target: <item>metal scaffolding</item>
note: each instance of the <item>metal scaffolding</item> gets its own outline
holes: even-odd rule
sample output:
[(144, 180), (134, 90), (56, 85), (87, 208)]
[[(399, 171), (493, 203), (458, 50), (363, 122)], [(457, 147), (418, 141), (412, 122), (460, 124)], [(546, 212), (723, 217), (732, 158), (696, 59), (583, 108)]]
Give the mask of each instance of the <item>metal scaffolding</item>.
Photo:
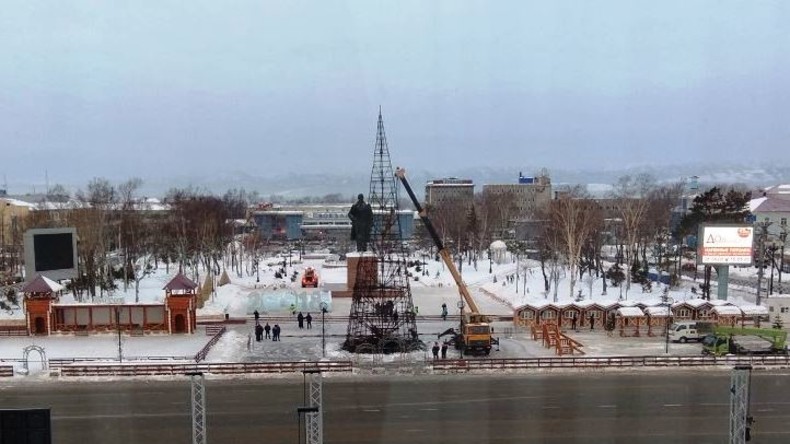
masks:
[(316, 408), (316, 411), (306, 413), (306, 444), (323, 444), (323, 418), (322, 395), (322, 376), (320, 371), (316, 370), (307, 370), (302, 373), (304, 373), (305, 380), (306, 402), (307, 406)]
[(417, 332), (415, 311), (410, 288), (407, 264), (407, 256), (403, 243), (398, 207), (397, 185), (392, 166), (380, 109), (378, 117), (376, 138), (368, 199), (374, 214), (369, 246), (371, 253), (362, 254), (356, 264), (356, 280), (348, 284), (352, 286), (352, 303), (346, 340), (343, 347), (347, 350), (359, 353), (389, 353), (410, 351), (422, 348)]
[(749, 415), (749, 395), (751, 372), (751, 366), (736, 366), (732, 373), (730, 393), (730, 435), (729, 444), (742, 444), (746, 442), (750, 434), (750, 427), (752, 419)]
[(198, 372), (186, 374), (191, 378), (191, 406), (192, 420), (193, 444), (207, 444), (206, 435), (205, 399), (205, 392), (204, 377), (203, 373)]

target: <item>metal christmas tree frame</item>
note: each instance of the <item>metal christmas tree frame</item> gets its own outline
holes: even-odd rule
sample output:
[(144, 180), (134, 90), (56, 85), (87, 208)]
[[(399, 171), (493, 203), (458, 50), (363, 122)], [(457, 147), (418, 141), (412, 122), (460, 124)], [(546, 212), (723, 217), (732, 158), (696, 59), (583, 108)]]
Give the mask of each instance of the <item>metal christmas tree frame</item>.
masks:
[(420, 349), (424, 346), (418, 337), (415, 312), (410, 289), (407, 265), (407, 256), (403, 243), (398, 212), (397, 185), (392, 166), (380, 109), (378, 119), (377, 132), (369, 193), (367, 199), (372, 208), (374, 216), (368, 252), (355, 255), (356, 265), (349, 259), (349, 266), (356, 266), (356, 279), (348, 284), (352, 287), (352, 303), (347, 334), (344, 349), (358, 353), (384, 353), (405, 352)]

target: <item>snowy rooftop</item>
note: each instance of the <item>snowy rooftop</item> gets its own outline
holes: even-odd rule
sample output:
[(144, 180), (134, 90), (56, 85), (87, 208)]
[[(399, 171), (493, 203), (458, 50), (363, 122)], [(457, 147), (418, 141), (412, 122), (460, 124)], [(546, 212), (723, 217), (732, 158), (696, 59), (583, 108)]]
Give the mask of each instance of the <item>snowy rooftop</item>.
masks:
[(644, 309), (644, 313), (649, 315), (653, 317), (666, 317), (669, 311), (667, 306), (649, 306)]
[(624, 317), (639, 317), (644, 316), (644, 312), (640, 308), (636, 307), (622, 307), (617, 310), (617, 315)]
[(720, 305), (722, 306), (717, 306), (712, 309), (713, 312), (719, 315), (741, 315), (742, 311), (739, 307), (731, 305)]

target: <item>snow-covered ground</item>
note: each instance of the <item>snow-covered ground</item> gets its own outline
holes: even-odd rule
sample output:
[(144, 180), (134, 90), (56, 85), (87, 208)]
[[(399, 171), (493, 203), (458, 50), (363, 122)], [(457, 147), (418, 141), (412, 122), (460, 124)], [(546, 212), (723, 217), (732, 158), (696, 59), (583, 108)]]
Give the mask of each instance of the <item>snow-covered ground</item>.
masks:
[[(248, 318), (247, 324), (229, 325), (226, 333), (208, 355), (207, 361), (292, 361), (325, 359), (321, 344), (321, 322), (318, 305), (322, 300), (330, 304), (326, 329), (326, 359), (351, 359), (361, 362), (371, 359), (427, 359), (426, 352), (416, 352), (407, 356), (380, 358), (350, 355), (340, 349), (348, 325), (334, 316), (346, 316), (352, 306), (349, 298), (331, 298), (327, 287), (345, 284), (346, 268), (325, 267), (322, 259), (295, 260), (287, 269), (286, 278), (274, 277), (281, 264), (281, 257), (262, 262), (259, 274), (248, 268), (242, 275), (228, 271), (231, 283), (218, 287), (204, 307), (198, 311), (199, 318), (229, 315), (233, 318)], [(475, 264), (464, 263), (461, 272), (482, 312), (493, 315), (512, 315), (513, 308), (527, 303), (540, 304), (554, 301), (554, 291), (545, 292), (539, 264), (531, 261), (519, 261), (518, 292), (515, 283), (516, 263), (491, 264), (486, 260)], [(118, 337), (113, 334), (96, 334), (86, 337), (68, 335), (45, 337), (0, 337), (0, 359), (16, 361), (22, 357), (24, 346), (38, 345), (44, 348), (48, 358), (88, 357), (116, 359), (118, 355)], [(428, 277), (418, 272), (419, 281), (411, 281), (413, 299), (420, 315), (440, 315), (443, 302), (454, 315), (459, 295), (451, 275), (442, 262), (428, 260)], [(125, 358), (143, 357), (192, 356), (210, 340), (201, 326), (195, 335), (147, 335), (143, 337), (123, 336), (121, 345)], [(664, 342), (662, 337), (623, 338), (606, 336), (603, 331), (567, 332), (583, 344), (589, 356), (664, 354)], [(494, 327), (502, 342), (494, 357), (521, 357), (554, 356), (553, 351), (530, 339), (528, 332), (515, 330), (509, 322), (495, 322)], [(295, 319), (281, 323), (282, 342), (254, 342), (252, 312), (257, 309), (264, 323), (271, 317), (290, 316), (290, 304), (295, 304), (298, 310), (313, 313), (313, 329), (299, 330)], [(573, 302), (581, 289), (583, 299), (606, 304), (621, 299), (621, 289), (609, 286), (604, 296), (601, 279), (590, 282), (584, 279), (577, 283), (573, 298), (570, 294), (569, 281), (565, 276), (559, 283), (557, 303)], [(164, 296), (163, 286), (176, 274), (174, 268), (168, 273), (161, 267), (140, 282), (139, 302), (161, 302)], [(426, 345), (435, 341), (438, 333), (453, 326), (455, 322), (418, 319), (418, 331)], [(652, 292), (643, 292), (641, 286), (633, 285), (627, 293), (623, 290), (622, 298), (628, 301), (659, 302), (663, 286), (655, 285)], [(307, 266), (317, 269), (321, 285), (318, 289), (302, 289), (298, 277)], [(685, 282), (680, 288), (669, 290), (675, 302), (695, 298), (690, 289), (695, 283)], [(124, 291), (122, 287), (106, 299), (134, 303), (137, 299), (132, 285)], [(671, 344), (670, 351), (674, 354), (699, 354), (699, 344)], [(21, 310), (2, 313), (2, 319), (24, 319)], [(206, 274), (186, 274), (201, 284), (205, 284)], [(72, 295), (64, 295), (61, 301), (74, 303)], [(741, 297), (733, 297), (735, 303), (746, 303)], [(292, 282), (290, 278), (295, 272), (298, 278)]]

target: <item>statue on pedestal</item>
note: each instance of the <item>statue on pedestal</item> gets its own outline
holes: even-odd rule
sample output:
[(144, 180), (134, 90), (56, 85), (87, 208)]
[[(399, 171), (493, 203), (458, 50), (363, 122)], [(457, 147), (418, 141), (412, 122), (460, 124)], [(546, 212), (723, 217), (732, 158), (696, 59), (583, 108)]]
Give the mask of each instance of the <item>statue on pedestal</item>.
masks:
[(365, 201), (363, 194), (359, 194), (357, 202), (350, 209), (348, 216), (352, 222), (351, 236), (350, 239), (356, 241), (357, 249), (358, 253), (367, 251), (367, 246), (370, 240), (370, 234), (372, 229), (373, 217), (372, 207)]

